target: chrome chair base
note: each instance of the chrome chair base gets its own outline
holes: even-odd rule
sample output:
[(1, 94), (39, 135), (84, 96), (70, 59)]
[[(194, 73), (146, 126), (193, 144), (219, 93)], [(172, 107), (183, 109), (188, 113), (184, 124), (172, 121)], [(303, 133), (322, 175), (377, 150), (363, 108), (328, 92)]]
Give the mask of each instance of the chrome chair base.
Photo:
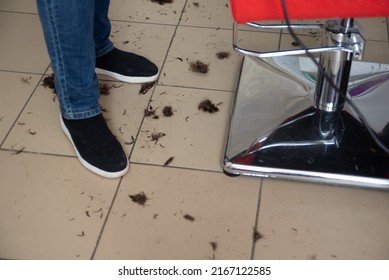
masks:
[[(389, 156), (375, 142), (356, 112), (346, 104), (341, 111), (332, 113), (321, 111), (313, 106), (316, 82), (317, 68), (307, 57), (287, 56), (262, 59), (245, 56), (235, 97), (226, 144), (223, 168), (228, 175), (245, 175), (298, 180), (322, 183), (338, 184), (363, 188), (371, 188), (389, 190)], [(349, 81), (348, 94), (377, 136), (385, 145), (389, 147), (389, 65), (364, 62), (353, 62)]]

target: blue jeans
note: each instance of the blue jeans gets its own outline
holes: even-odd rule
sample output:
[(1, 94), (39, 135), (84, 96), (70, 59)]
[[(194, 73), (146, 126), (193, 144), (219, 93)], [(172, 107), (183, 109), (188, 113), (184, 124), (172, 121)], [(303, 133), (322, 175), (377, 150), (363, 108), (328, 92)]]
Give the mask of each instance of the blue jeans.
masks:
[(55, 84), (62, 116), (67, 119), (83, 119), (95, 116), (101, 113), (101, 108), (98, 102), (99, 96), (98, 81), (95, 71), (95, 67), (96, 57), (102, 56), (113, 49), (113, 45), (109, 38), (111, 30), (111, 26), (108, 17), (108, 12), (110, 0), (37, 0), (37, 5), (47, 47), (55, 77)]

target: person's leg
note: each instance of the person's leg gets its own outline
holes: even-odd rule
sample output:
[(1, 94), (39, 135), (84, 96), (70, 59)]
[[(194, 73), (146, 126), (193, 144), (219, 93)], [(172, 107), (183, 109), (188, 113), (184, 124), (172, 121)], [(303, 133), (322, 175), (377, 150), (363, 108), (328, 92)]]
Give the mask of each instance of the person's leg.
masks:
[(91, 171), (105, 177), (117, 177), (123, 175), (128, 169), (128, 160), (120, 145), (107, 126), (101, 112), (101, 108), (98, 102), (99, 96), (98, 83), (95, 71), (95, 46), (93, 33), (94, 27), (94, 14), (95, 0), (37, 0), (38, 10), (42, 25), (49, 54), (55, 76), (55, 85), (60, 105), (61, 117), (61, 126), (73, 145), (82, 164)]
[(158, 67), (147, 59), (141, 56), (120, 50), (114, 47), (112, 43), (109, 39), (111, 29), (111, 25), (108, 17), (108, 13), (110, 0), (97, 0), (95, 9), (94, 30), (94, 40), (96, 48), (96, 73), (107, 75), (124, 82), (135, 83), (143, 83), (155, 81), (158, 77)]
[(99, 97), (98, 90), (98, 82), (95, 72), (95, 53), (93, 32), (94, 18), (94, 0), (37, 0), (38, 9), (53, 70), (55, 74), (55, 85), (59, 100), (62, 116), (67, 119), (82, 119), (95, 116), (102, 112), (98, 102)]
[(111, 23), (108, 17), (109, 6), (110, 4), (110, 0), (95, 0), (94, 23), (94, 33), (95, 51), (96, 57), (102, 56), (108, 53), (113, 50), (114, 46), (112, 42), (111, 42), (109, 38), (111, 33)]

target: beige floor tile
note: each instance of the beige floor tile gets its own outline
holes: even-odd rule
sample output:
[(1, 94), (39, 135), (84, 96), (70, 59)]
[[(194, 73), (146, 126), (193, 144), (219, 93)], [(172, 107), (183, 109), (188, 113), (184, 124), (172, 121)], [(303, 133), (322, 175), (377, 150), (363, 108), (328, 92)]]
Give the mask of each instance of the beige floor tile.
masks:
[(232, 29), (232, 18), (228, 0), (216, 0), (210, 1), (204, 0), (192, 1), (188, 1), (181, 19), (180, 25), (187, 26), (211, 27), (216, 28), (223, 28)]
[[(196, 169), (220, 171), (228, 118), (232, 99), (232, 93), (228, 92), (213, 91), (157, 86), (153, 99), (150, 105), (158, 117), (156, 120), (152, 116), (145, 118), (133, 153), (131, 157), (131, 162), (137, 162), (151, 164), (163, 165), (169, 158), (174, 157), (174, 159), (169, 165)], [(211, 100), (214, 104), (218, 104), (219, 111), (215, 113), (202, 112), (198, 108), (199, 104), (206, 99)], [(169, 117), (165, 117), (162, 112), (165, 106), (171, 106), (173, 111), (173, 116)], [(153, 140), (153, 134), (160, 133), (166, 134), (157, 141)]]
[(14, 12), (33, 13), (37, 13), (36, 2), (37, 1), (25, 0), (15, 0), (11, 1), (0, 1), (0, 11), (10, 11)]
[[(253, 232), (260, 180), (255, 178), (231, 178), (221, 174), (206, 172), (196, 172), (169, 168), (132, 165), (130, 172), (123, 180), (97, 250), (96, 259), (246, 259), (250, 258)], [(131, 201), (129, 195), (135, 195), (142, 192), (149, 198), (144, 207)], [(214, 251), (210, 242), (215, 242), (216, 247)]]
[(356, 20), (361, 24), (363, 32), (364, 38), (367, 40), (388, 41), (388, 37), (387, 22), (386, 18), (362, 18)]
[(110, 16), (111, 20), (131, 21), (164, 24), (176, 25), (179, 21), (180, 16), (186, 1), (184, 0), (176, 0), (171, 3), (167, 3), (162, 5), (157, 2), (153, 2), (149, 0), (133, 0), (129, 1), (123, 0), (112, 0), (110, 7)]
[(0, 45), (0, 70), (25, 72), (34, 73), (44, 73), (49, 64), (49, 59), (44, 41), (42, 29), (39, 20), (38, 15), (0, 12), (0, 38), (2, 38), (2, 42)]
[(14, 123), (18, 115), (19, 115), (38, 82), (39, 82), (40, 76), (36, 75), (11, 73), (5, 72), (0, 72), (0, 82), (1, 86), (0, 95), (1, 100), (0, 105), (0, 144), (3, 142), (4, 138)]
[(40, 83), (29, 101), (3, 145), (3, 148), (17, 150), (21, 150), (42, 153), (51, 153), (61, 155), (74, 155), (73, 149), (60, 128), (59, 121), (59, 112), (58, 101), (56, 95), (52, 93), (52, 90), (43, 87), (42, 83)]
[(354, 189), (271, 180), (265, 180), (262, 187), (259, 217), (259, 232), (264, 236), (256, 243), (255, 256), (258, 259), (389, 259), (389, 253), (389, 193), (383, 192)]
[(367, 41), (366, 44), (363, 59), (365, 61), (389, 64), (389, 42), (388, 42)]
[(16, 155), (11, 152), (0, 151), (0, 224), (0, 257), (12, 259), (87, 259), (91, 257), (117, 187), (119, 181), (103, 179), (79, 167), (76, 159), (36, 155), (21, 153)]
[(127, 155), (129, 154), (133, 147), (136, 136), (141, 125), (142, 120), (144, 116), (144, 109), (146, 108), (151, 96), (151, 90), (145, 94), (139, 94), (139, 91), (142, 85), (135, 85), (116, 83), (111, 83), (116, 86), (121, 86), (118, 88), (112, 88), (109, 95), (101, 97), (101, 104), (104, 110), (105, 108), (104, 116), (107, 120), (107, 122), (112, 131), (121, 143)]
[[(59, 115), (58, 100), (51, 90), (40, 85), (36, 91), (18, 120), (15, 126), (4, 143), (3, 148), (18, 150), (23, 149), (27, 151), (64, 155), (75, 155), (73, 148), (61, 129), (59, 123)], [(151, 95), (150, 93), (143, 95), (138, 93), (141, 86), (119, 83), (108, 82), (107, 85), (111, 87), (109, 95), (101, 95), (100, 102), (104, 110), (104, 115), (110, 128), (122, 144), (128, 155), (132, 147), (132, 140), (131, 136), (136, 137), (139, 128), (143, 117), (143, 112), (146, 107)]]
[(117, 47), (125, 51), (133, 52), (146, 57), (152, 61), (160, 68), (161, 68), (174, 33), (174, 27), (170, 26), (156, 25), (152, 24), (132, 23), (114, 22), (112, 25), (112, 30), (111, 39), (115, 45)]
[[(160, 82), (165, 85), (170, 85), (220, 90), (233, 91), (235, 88), (236, 80), (240, 70), (242, 57), (236, 52), (232, 50), (231, 30), (222, 30), (199, 28), (183, 27), (179, 27), (176, 34), (166, 62), (161, 74)], [(278, 45), (279, 35), (271, 33), (263, 33), (242, 31), (240, 35), (242, 40), (241, 45), (246, 48), (253, 47), (267, 49), (276, 49)], [(197, 73), (190, 70), (190, 63), (195, 63), (199, 60), (210, 67), (207, 74)], [(219, 52), (228, 52), (230, 55), (228, 59), (218, 59), (215, 55)]]

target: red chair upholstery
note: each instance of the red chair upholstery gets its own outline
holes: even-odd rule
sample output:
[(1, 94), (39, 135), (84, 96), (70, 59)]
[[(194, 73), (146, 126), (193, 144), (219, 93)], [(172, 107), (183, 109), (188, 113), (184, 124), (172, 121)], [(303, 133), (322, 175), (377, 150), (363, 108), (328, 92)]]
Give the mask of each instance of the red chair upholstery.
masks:
[[(389, 0), (285, 0), (290, 19), (308, 19), (331, 18), (343, 18), (378, 17), (385, 17), (389, 15)], [(252, 21), (277, 20), (282, 20), (284, 17), (280, 0), (230, 0), (232, 13), (235, 20), (239, 23), (244, 23)]]

